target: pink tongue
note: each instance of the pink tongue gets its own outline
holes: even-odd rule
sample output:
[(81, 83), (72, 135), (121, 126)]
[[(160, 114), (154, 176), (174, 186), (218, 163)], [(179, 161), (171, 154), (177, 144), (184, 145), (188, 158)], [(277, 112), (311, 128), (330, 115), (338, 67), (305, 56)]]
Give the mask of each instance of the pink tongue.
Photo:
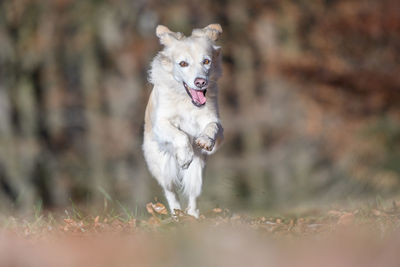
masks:
[(190, 89), (190, 92), (194, 101), (202, 105), (206, 102), (206, 98), (204, 94), (204, 91), (202, 91)]

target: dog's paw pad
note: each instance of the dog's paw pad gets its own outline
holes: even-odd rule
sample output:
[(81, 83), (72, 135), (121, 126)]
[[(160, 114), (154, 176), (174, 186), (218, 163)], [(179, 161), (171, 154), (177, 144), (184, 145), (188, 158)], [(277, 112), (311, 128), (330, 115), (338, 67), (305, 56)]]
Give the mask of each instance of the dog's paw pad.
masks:
[(213, 148), (215, 143), (215, 140), (207, 136), (201, 136), (197, 138), (195, 142), (198, 147), (208, 151), (212, 151)]

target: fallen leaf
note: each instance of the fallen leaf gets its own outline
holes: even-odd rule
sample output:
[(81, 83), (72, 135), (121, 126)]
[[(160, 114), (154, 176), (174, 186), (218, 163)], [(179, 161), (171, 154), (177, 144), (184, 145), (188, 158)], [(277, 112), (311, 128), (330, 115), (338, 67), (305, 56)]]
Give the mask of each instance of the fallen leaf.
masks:
[(64, 219), (64, 222), (68, 224), (72, 224), (75, 223), (74, 220), (70, 219)]
[(130, 227), (136, 227), (136, 219), (132, 219), (131, 220), (130, 219), (128, 223)]
[(160, 224), (160, 220), (156, 217), (150, 217), (147, 222), (149, 224), (155, 226), (159, 226)]
[(339, 218), (338, 223), (338, 224), (345, 225), (347, 225), (353, 222), (354, 218), (354, 217), (353, 213), (345, 213)]
[(213, 211), (215, 213), (221, 213), (222, 211), (222, 209), (220, 208), (214, 208)]
[(178, 209), (174, 209), (174, 216), (179, 217), (186, 216), (186, 215), (183, 211)]
[(153, 215), (154, 215), (153, 204), (151, 201), (150, 203), (148, 203), (146, 204), (146, 208), (147, 212)]
[(341, 216), (342, 214), (342, 212), (335, 210), (331, 210), (327, 213), (330, 215), (337, 216)]
[(375, 216), (379, 216), (383, 214), (378, 210), (374, 209), (373, 208), (372, 212)]
[(163, 204), (158, 202), (158, 203), (155, 204), (151, 203), (152, 205), (153, 210), (159, 214), (167, 215), (168, 213), (167, 209), (166, 208)]

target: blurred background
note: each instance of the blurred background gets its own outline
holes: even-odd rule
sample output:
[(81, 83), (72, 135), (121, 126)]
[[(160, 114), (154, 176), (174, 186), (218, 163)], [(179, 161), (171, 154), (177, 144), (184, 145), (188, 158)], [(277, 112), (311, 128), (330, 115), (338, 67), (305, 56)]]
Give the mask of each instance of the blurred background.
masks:
[(101, 206), (105, 197), (131, 210), (142, 210), (147, 202), (157, 198), (163, 201), (162, 192), (147, 170), (141, 150), (144, 110), (151, 88), (147, 78), (150, 61), (161, 48), (155, 35), (156, 24), (162, 24), (188, 35), (194, 27), (203, 27), (211, 23), (221, 23), (224, 32), (219, 43), (223, 50), (223, 77), (220, 81), (221, 118), (225, 129), (225, 145), (208, 161), (200, 208), (225, 207), (234, 210), (269, 210), (307, 205), (392, 197), (400, 194), (400, 2), (396, 0), (319, 0), (175, 1), (153, 0), (146, 1), (110, 0), (2, 0), (0, 4), (0, 210), (28, 210), (37, 205), (52, 209), (63, 208), (72, 204), (90, 207)]

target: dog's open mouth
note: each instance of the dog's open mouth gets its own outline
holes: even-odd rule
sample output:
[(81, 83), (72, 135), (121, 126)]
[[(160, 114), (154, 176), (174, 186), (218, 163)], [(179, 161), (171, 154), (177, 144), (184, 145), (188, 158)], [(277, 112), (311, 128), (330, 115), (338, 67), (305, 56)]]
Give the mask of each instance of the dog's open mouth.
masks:
[(186, 91), (191, 98), (192, 99), (192, 103), (196, 106), (199, 107), (203, 106), (206, 102), (207, 100), (205, 95), (207, 90), (206, 89), (200, 90), (193, 89), (188, 86), (185, 82), (183, 82), (184, 88), (185, 86)]

